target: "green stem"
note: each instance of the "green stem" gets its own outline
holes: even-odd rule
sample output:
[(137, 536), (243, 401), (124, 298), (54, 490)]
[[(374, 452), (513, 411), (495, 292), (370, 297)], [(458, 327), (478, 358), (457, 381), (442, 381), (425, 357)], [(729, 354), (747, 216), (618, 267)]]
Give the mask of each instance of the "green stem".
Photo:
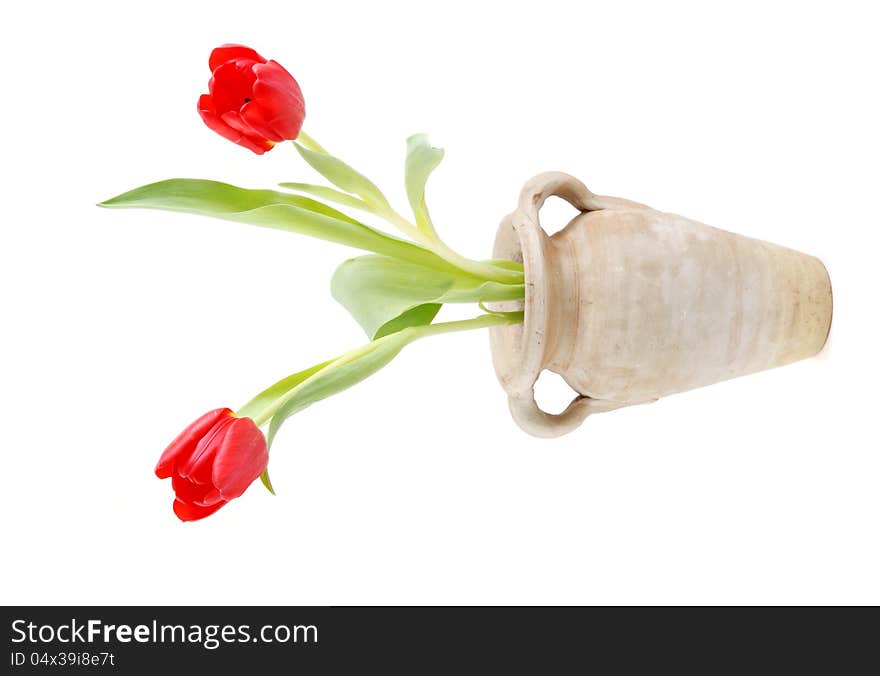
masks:
[[(427, 233), (422, 231), (388, 204), (387, 209), (373, 211), (383, 218), (418, 245), (445, 260), (458, 269), (483, 279), (504, 284), (523, 284), (524, 274), (520, 271), (503, 268), (491, 263), (472, 260), (459, 254), (444, 243), (434, 231)], [(296, 140), (308, 149), (318, 153), (328, 154), (325, 148), (303, 130), (301, 130)]]
[(501, 268), (490, 263), (479, 262), (460, 255), (438, 239), (435, 247), (431, 247), (434, 253), (465, 271), (488, 280), (505, 284), (515, 284), (522, 285), (524, 281), (524, 273), (517, 271)]
[(322, 146), (303, 130), (300, 130), (299, 134), (295, 140), (299, 141), (301, 143), (307, 148), (315, 152), (326, 154), (328, 153)]
[(524, 318), (524, 312), (518, 312), (485, 314), (471, 319), (437, 323), (428, 325), (408, 328), (403, 330), (411, 332), (415, 335), (409, 342), (421, 338), (448, 333), (485, 328), (502, 325), (508, 325), (522, 323)]
[[(344, 353), (337, 358), (285, 378), (266, 389), (240, 408), (236, 415), (252, 418), (259, 427), (265, 425), (285, 403), (291, 399), (303, 386), (314, 385), (317, 380), (328, 377), (341, 368), (389, 344), (393, 344), (397, 351), (416, 340), (430, 336), (502, 325), (521, 323), (523, 319), (523, 312), (487, 314), (475, 318), (407, 328), (357, 347)], [(355, 384), (372, 373), (372, 371), (350, 382), (347, 386)], [(285, 386), (288, 381), (291, 385), (289, 389)], [(266, 394), (272, 392), (271, 400)]]
[(392, 208), (389, 212), (381, 215), (393, 225), (421, 246), (447, 261), (456, 267), (470, 274), (487, 280), (505, 284), (523, 284), (524, 274), (518, 271), (501, 268), (495, 265), (470, 259), (459, 254), (448, 246), (436, 235), (432, 237), (422, 231)]

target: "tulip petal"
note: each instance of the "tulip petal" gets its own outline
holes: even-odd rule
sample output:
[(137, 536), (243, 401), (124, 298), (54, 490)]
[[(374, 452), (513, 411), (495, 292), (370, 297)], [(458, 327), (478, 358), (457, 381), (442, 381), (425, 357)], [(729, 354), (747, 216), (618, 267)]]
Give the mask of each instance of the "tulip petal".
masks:
[(208, 127), (225, 138), (236, 143), (241, 136), (240, 132), (234, 129), (224, 122), (222, 120), (216, 111), (212, 97), (208, 94), (205, 94), (200, 97), (198, 104), (198, 110), (203, 120)]
[(181, 458), (175, 469), (175, 473), (196, 483), (206, 485), (211, 483), (211, 475), (213, 462), (228, 428), (236, 418), (230, 413), (215, 424), (215, 426), (204, 435), (188, 458)]
[(203, 120), (208, 127), (223, 137), (260, 155), (272, 148), (274, 144), (264, 139), (253, 139), (244, 135), (224, 122), (216, 113), (210, 95), (202, 95), (199, 101), (199, 112)]
[(192, 423), (172, 441), (163, 453), (155, 469), (156, 475), (161, 479), (169, 478), (174, 470), (175, 463), (178, 459), (187, 458), (192, 454), (201, 439), (225, 416), (232, 414), (231, 410), (227, 408), (219, 408), (205, 414)]
[(176, 498), (173, 504), (173, 510), (175, 514), (183, 522), (198, 520), (206, 517), (214, 513), (227, 503), (222, 501), (210, 506), (201, 506), (184, 502)]
[(238, 111), (250, 100), (254, 98), (253, 86), (256, 82), (256, 75), (254, 68), (259, 65), (248, 61), (230, 61), (219, 66), (214, 72), (209, 82), (209, 91), (212, 97), (216, 112), (221, 116), (228, 111)]
[(199, 484), (188, 478), (177, 475), (172, 476), (172, 486), (176, 498), (188, 503), (199, 504), (204, 503), (207, 497), (213, 494), (216, 489), (210, 484)]
[(264, 113), (264, 118), (272, 130), (281, 138), (291, 140), (297, 137), (302, 127), (305, 116), (305, 107), (303, 95), (297, 82), (281, 65), (274, 61), (270, 61), (265, 64), (252, 66), (256, 79), (252, 87), (254, 100), (258, 102)]
[(303, 101), (303, 96), (299, 85), (295, 78), (280, 64), (273, 60), (259, 64), (253, 64), (251, 68), (256, 80), (280, 92), (287, 93)]
[[(241, 125), (250, 129), (261, 137), (274, 142), (279, 142), (284, 141), (286, 137), (276, 132), (268, 121), (269, 117), (265, 112), (259, 102), (255, 101), (251, 101), (245, 105), (237, 116)], [(230, 119), (230, 126), (236, 127), (232, 120)], [(237, 115), (233, 113), (229, 113), (230, 118)]]
[[(242, 114), (237, 111), (231, 111), (221, 114), (221, 120), (230, 127), (245, 136), (254, 139), (262, 139), (264, 136), (261, 129), (257, 129), (250, 125), (248, 121), (244, 119)], [(243, 107), (246, 108), (252, 107), (250, 102)]]
[(227, 501), (241, 495), (254, 480), (261, 474), (268, 464), (268, 452), (265, 437), (251, 418), (235, 418), (225, 433), (214, 461), (212, 482)]
[(260, 63), (265, 63), (266, 59), (260, 55), (253, 49), (240, 45), (231, 43), (222, 45), (214, 49), (209, 58), (209, 67), (212, 72), (225, 62), (237, 59), (245, 59), (254, 61)]
[(211, 506), (216, 504), (219, 502), (227, 502), (216, 488), (213, 488), (199, 500), (192, 503), (198, 506)]
[(244, 120), (238, 112), (228, 112), (223, 114), (221, 121), (240, 135), (239, 139), (235, 142), (248, 148), (252, 146), (261, 149), (259, 154), (274, 147), (275, 142), (270, 139), (265, 138), (260, 132), (252, 127)]

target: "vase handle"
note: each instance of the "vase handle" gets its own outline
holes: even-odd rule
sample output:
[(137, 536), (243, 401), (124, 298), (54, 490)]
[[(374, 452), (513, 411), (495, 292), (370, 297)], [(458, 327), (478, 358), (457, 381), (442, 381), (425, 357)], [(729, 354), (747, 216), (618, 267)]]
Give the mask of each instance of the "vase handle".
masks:
[[(524, 431), (535, 436), (549, 438), (561, 436), (574, 430), (591, 414), (609, 411), (632, 404), (577, 395), (562, 413), (551, 414), (541, 410), (534, 398), (534, 385), (541, 371), (542, 357), (540, 342), (535, 342), (536, 351), (522, 357), (529, 367), (525, 369), (519, 383), (508, 389), (508, 402), (513, 419)], [(536, 251), (540, 250), (539, 240), (544, 234), (539, 218), (539, 212), (546, 199), (551, 196), (561, 197), (581, 212), (604, 210), (647, 210), (648, 206), (625, 199), (594, 194), (577, 178), (563, 172), (545, 172), (534, 177), (526, 183), (521, 192), (517, 211), (509, 217), (513, 223), (524, 229), (519, 236), (537, 238), (531, 249)], [(545, 304), (537, 289), (533, 289), (533, 310), (539, 314), (547, 312)], [(543, 265), (539, 256), (528, 260), (533, 269)]]
[(551, 414), (541, 410), (534, 398), (534, 388), (521, 396), (508, 396), (508, 403), (511, 414), (517, 424), (526, 432), (536, 437), (551, 438), (561, 436), (573, 431), (591, 414), (605, 412), (630, 405), (629, 403), (593, 398), (578, 394), (562, 413)]
[(551, 196), (561, 197), (581, 212), (603, 210), (652, 210), (649, 206), (622, 198), (594, 194), (578, 179), (563, 172), (545, 172), (535, 176), (526, 183), (520, 194), (518, 209), (518, 215), (526, 217), (540, 228), (538, 213), (546, 199)]

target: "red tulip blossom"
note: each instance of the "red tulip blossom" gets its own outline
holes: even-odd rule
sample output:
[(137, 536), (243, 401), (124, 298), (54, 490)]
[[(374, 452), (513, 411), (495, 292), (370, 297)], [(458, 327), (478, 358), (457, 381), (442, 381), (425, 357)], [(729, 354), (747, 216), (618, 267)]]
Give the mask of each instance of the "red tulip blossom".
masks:
[(197, 108), (207, 126), (222, 136), (258, 154), (262, 154), (281, 141), (295, 139), (299, 135), (305, 115), (304, 99), (298, 83), (279, 63), (264, 58), (252, 49), (240, 45), (226, 44), (213, 50), (208, 61), (212, 76), (209, 82), (209, 94), (201, 95)]
[(187, 427), (166, 449), (157, 464), (155, 472), (160, 479), (171, 478), (175, 496), (173, 507), (175, 514), (183, 521), (199, 520), (215, 512), (231, 500), (242, 495), (248, 487), (265, 469), (268, 463), (268, 451), (265, 437), (251, 418), (237, 417), (229, 408), (221, 408), (206, 413)]

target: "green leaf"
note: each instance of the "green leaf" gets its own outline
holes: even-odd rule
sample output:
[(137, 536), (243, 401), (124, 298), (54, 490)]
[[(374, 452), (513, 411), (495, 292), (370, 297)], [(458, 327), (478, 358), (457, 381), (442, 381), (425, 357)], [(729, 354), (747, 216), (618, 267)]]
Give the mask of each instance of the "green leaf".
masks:
[(261, 482), (266, 489), (273, 495), (276, 495), (275, 491), (272, 485), (268, 470), (268, 467), (261, 473), (260, 478)]
[(307, 148), (300, 144), (294, 143), (296, 148), (305, 161), (329, 181), (345, 192), (358, 196), (378, 212), (386, 212), (391, 209), (387, 200), (379, 189), (367, 178), (339, 159), (327, 153), (316, 152)]
[(99, 203), (104, 207), (150, 208), (215, 216), (219, 214), (234, 217), (265, 207), (282, 205), (300, 208), (352, 224), (359, 224), (356, 220), (333, 208), (311, 198), (263, 189), (247, 189), (220, 182), (202, 179), (169, 179), (145, 185)]
[[(434, 302), (455, 284), (455, 275), (429, 269), (380, 256), (363, 256), (343, 262), (336, 270), (331, 281), (331, 293), (352, 315), (371, 339), (377, 337), (385, 325), (418, 306)], [(417, 312), (414, 317), (417, 321), (426, 319), (429, 324), (433, 317)]]
[(286, 419), (316, 402), (340, 392), (362, 381), (385, 366), (407, 345), (413, 341), (427, 336), (522, 322), (524, 313), (518, 312), (504, 315), (486, 314), (470, 319), (406, 328), (398, 332), (376, 339), (369, 343), (346, 353), (331, 362), (312, 367), (313, 374), (288, 391), (281, 399), (275, 402), (267, 436), (267, 443), (271, 445), (279, 429)]
[(523, 263), (505, 259), (491, 259), (483, 262), (491, 264), (503, 269), (522, 273), (524, 272)]
[(340, 392), (360, 382), (387, 365), (414, 336), (403, 331), (374, 341), (363, 347), (341, 356), (290, 391), (273, 416), (271, 420), (266, 441), (271, 444), (280, 427), (286, 419), (316, 402)]
[(196, 214), (294, 232), (442, 269), (452, 269), (451, 264), (423, 248), (374, 229), (322, 203), (310, 198), (277, 191), (247, 189), (219, 182), (200, 179), (170, 179), (140, 187), (103, 202), (99, 206), (115, 208), (143, 208)]
[[(258, 394), (236, 412), (237, 417), (248, 417), (254, 419), (258, 426), (262, 426), (272, 415), (282, 399), (288, 392), (332, 362), (330, 360), (283, 378)], [(276, 495), (269, 476), (268, 467), (260, 475), (261, 483), (272, 495)]]
[(410, 326), (429, 324), (443, 303), (482, 302), (520, 299), (524, 293), (524, 286), (489, 282), (462, 272), (442, 271), (383, 256), (368, 255), (347, 260), (338, 267), (331, 281), (332, 296), (345, 307), (362, 327), (370, 338), (376, 338)]
[(334, 361), (329, 360), (285, 377), (259, 393), (237, 411), (236, 415), (240, 417), (249, 417), (253, 419), (260, 425), (268, 418), (267, 412), (292, 389)]
[(421, 230), (429, 234), (434, 234), (434, 228), (426, 204), (425, 191), (428, 177), (443, 159), (444, 151), (429, 145), (427, 134), (417, 134), (407, 138), (407, 152), (405, 166), (405, 180), (408, 199), (415, 217), (416, 223)]
[(314, 139), (304, 131), (302, 129), (296, 139), (298, 141), (307, 148), (316, 152), (325, 153), (326, 155), (326, 150)]
[(431, 323), (441, 308), (443, 304), (435, 303), (428, 303), (413, 307), (403, 312), (393, 319), (381, 325), (375, 332), (374, 338), (380, 338), (400, 331), (409, 327), (427, 325)]
[(278, 186), (288, 189), (313, 195), (318, 198), (335, 202), (349, 207), (369, 211), (373, 210), (367, 203), (360, 199), (349, 194), (324, 186), (310, 184), (291, 182), (282, 182)]

